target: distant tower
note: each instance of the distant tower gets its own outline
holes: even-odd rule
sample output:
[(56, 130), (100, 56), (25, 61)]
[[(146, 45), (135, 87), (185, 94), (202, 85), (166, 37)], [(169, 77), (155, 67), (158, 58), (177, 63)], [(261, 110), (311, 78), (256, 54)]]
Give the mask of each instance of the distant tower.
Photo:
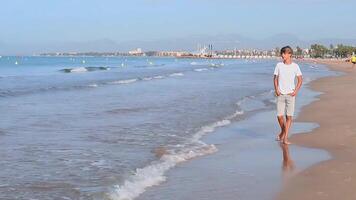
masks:
[(209, 46), (209, 51), (210, 57), (212, 57), (213, 51), (213, 45), (211, 43)]

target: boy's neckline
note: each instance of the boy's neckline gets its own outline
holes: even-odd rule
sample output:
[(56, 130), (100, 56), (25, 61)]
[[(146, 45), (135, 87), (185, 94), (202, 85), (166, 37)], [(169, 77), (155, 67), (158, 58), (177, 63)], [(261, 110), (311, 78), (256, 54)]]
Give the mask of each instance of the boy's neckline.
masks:
[(292, 65), (293, 63), (291, 60), (290, 64), (288, 64), (284, 62), (283, 63), (283, 64), (288, 65)]

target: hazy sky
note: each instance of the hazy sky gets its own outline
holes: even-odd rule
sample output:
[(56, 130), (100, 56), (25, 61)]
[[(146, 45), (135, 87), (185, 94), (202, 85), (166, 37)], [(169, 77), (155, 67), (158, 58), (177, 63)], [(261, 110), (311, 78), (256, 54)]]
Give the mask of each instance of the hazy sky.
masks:
[(0, 0), (0, 10), (1, 14), (0, 21), (0, 43), (10, 44), (52, 44), (64, 42), (81, 42), (94, 40), (109, 39), (119, 42), (134, 40), (155, 40), (163, 38), (174, 38), (199, 34), (213, 35), (234, 33), (254, 38), (264, 38), (280, 33), (291, 33), (305, 40), (328, 38), (356, 38), (356, 0), (271, 0), (267, 1), (257, 0), (133, 0), (127, 1), (113, 0)]

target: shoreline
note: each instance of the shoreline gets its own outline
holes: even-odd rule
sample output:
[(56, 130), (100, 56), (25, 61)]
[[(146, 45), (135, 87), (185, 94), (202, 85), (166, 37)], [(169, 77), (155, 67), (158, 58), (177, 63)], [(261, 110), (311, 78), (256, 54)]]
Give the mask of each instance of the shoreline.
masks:
[(354, 114), (356, 111), (356, 92), (353, 86), (356, 81), (356, 69), (352, 69), (352, 64), (336, 60), (307, 60), (316, 63), (326, 65), (330, 70), (344, 74), (337, 76), (325, 77), (312, 81), (309, 85), (312, 90), (322, 92), (318, 97), (320, 99), (303, 107), (295, 122), (313, 122), (319, 124), (319, 127), (309, 132), (302, 133), (291, 136), (290, 140), (294, 144), (300, 146), (325, 150), (331, 155), (330, 159), (316, 164), (299, 173), (295, 176), (290, 178), (282, 188), (280, 193), (277, 195), (277, 199), (283, 200), (306, 199), (356, 199), (356, 193), (354, 189), (356, 186), (356, 160), (353, 159), (356, 151), (356, 128)]
[[(270, 109), (257, 113), (243, 120), (234, 122), (228, 126), (219, 128), (212, 134), (207, 134), (202, 139), (205, 143), (216, 145), (218, 151), (208, 156), (204, 156), (182, 163), (166, 173), (167, 180), (161, 184), (154, 187), (147, 188), (145, 192), (136, 199), (138, 200), (147, 200), (170, 199), (174, 200), (185, 199), (261, 199), (271, 200), (274, 199), (287, 179), (315, 164), (330, 159), (326, 151), (313, 148), (307, 148), (296, 145), (288, 146), (280, 145), (273, 140), (273, 135), (278, 132), (279, 128), (275, 122), (275, 109)], [(315, 101), (319, 93), (310, 89), (308, 80), (308, 87), (302, 91), (305, 98), (298, 103), (297, 112), (298, 114), (301, 108)], [(294, 124), (291, 134), (299, 134), (305, 132), (311, 131), (318, 126), (314, 123), (298, 123)], [(254, 188), (257, 192), (253, 192), (248, 188)]]

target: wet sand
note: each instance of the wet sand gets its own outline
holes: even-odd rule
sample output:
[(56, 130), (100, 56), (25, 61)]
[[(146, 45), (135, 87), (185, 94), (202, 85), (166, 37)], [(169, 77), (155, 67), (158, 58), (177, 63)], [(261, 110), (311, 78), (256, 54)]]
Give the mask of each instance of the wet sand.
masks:
[[(218, 132), (208, 135), (204, 141), (214, 143), (219, 150), (215, 153), (208, 156), (201, 157), (182, 164), (167, 173), (167, 180), (163, 184), (149, 188), (136, 200), (157, 200), (161, 199), (180, 200), (184, 199), (189, 200), (211, 200), (216, 199), (233, 200), (272, 200), (279, 191), (285, 180), (289, 179), (308, 167), (318, 162), (331, 158), (327, 153), (321, 150), (302, 147), (295, 145), (281, 145), (273, 140), (274, 133), (278, 130), (273, 117), (276, 113), (273, 111), (258, 114), (248, 120), (240, 122), (228, 127), (220, 129)], [(293, 133), (309, 131), (317, 126), (311, 123), (296, 123), (293, 129)], [(257, 123), (250, 123), (253, 121)]]
[(310, 132), (294, 135), (290, 138), (292, 143), (302, 146), (323, 149), (327, 151), (333, 157), (329, 160), (321, 162), (299, 173), (295, 176), (289, 179), (284, 185), (282, 191), (278, 194), (277, 199), (286, 200), (298, 200), (302, 199), (306, 200), (311, 199), (316, 200), (335, 199), (352, 200), (356, 199), (356, 116), (356, 67), (352, 70), (352, 64), (341, 61), (321, 60), (315, 60), (314, 62), (327, 65), (332, 70), (344, 73), (339, 76), (322, 78), (314, 81), (310, 84), (312, 89), (324, 93), (319, 96), (320, 100), (312, 103), (304, 107), (296, 120), (300, 122), (316, 122), (321, 126)]

